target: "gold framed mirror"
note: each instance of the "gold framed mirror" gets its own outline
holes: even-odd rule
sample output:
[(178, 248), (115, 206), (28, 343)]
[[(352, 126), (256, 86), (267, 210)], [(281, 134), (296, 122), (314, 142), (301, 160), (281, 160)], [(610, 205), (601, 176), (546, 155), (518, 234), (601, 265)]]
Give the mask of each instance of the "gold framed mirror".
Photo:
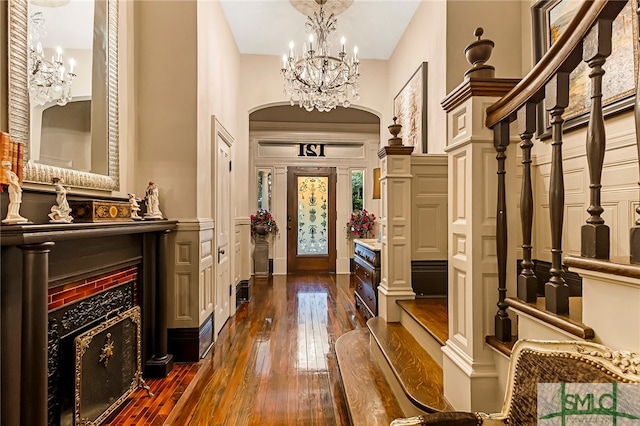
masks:
[[(97, 46), (104, 50), (104, 55), (88, 54), (91, 63), (84, 67), (84, 72), (92, 71), (84, 77), (94, 92), (72, 96), (69, 102), (62, 106), (54, 101), (40, 108), (33, 94), (33, 83), (29, 81), (33, 71), (29, 57), (36, 49), (29, 26), (34, 17), (30, 7), (41, 6), (54, 8), (66, 5), (73, 0), (9, 0), (8, 6), (9, 78), (9, 132), (13, 140), (24, 144), (24, 182), (51, 184), (53, 177), (62, 178), (66, 184), (76, 188), (110, 191), (119, 191), (118, 51), (118, 0), (94, 0), (95, 22), (91, 31), (93, 48)], [(88, 99), (90, 122), (88, 133), (83, 139), (84, 143), (95, 145), (95, 140), (101, 141), (98, 149), (89, 147), (83, 155), (89, 159), (85, 162), (63, 160), (56, 162), (42, 160), (43, 131), (34, 130), (34, 123), (53, 122), (56, 128), (54, 132), (63, 134), (57, 138), (67, 145), (63, 148), (55, 148), (59, 151), (78, 152), (71, 143), (77, 135), (66, 134), (62, 131), (71, 125), (55, 121), (60, 119), (60, 110), (72, 105), (69, 115), (77, 117), (80, 103), (87, 103)], [(58, 113), (51, 114), (46, 118), (33, 116), (35, 109), (40, 113), (49, 106)], [(91, 164), (94, 158), (102, 159), (101, 163)], [(40, 138), (35, 141), (34, 134)]]

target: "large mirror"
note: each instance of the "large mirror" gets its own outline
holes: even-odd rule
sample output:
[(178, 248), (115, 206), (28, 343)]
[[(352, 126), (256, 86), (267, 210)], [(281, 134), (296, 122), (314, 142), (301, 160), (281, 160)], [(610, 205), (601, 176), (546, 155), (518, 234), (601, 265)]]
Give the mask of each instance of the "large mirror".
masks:
[(24, 177), (25, 182), (51, 183), (53, 177), (60, 177), (71, 187), (114, 191), (119, 189), (118, 126), (117, 0), (9, 0), (9, 130), (14, 140), (25, 144)]

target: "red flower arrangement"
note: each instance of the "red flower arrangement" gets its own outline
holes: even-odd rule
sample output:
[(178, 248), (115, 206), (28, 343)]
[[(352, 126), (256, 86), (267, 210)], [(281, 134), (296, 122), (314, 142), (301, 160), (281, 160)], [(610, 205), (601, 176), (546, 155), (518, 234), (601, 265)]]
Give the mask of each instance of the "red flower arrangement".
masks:
[(347, 238), (352, 238), (373, 237), (376, 217), (375, 214), (369, 212), (365, 209), (361, 211), (355, 211), (351, 214), (349, 222), (346, 223)]
[(259, 209), (256, 214), (250, 216), (251, 232), (252, 237), (259, 235), (270, 234), (277, 235), (279, 231), (278, 225), (273, 217), (269, 211), (263, 209)]

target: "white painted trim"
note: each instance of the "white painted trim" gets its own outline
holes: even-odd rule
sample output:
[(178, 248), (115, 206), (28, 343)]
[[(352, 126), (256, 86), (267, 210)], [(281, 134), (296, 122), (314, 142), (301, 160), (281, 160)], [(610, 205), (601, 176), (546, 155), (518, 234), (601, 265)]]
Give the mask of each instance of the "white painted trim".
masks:
[(253, 133), (263, 131), (291, 132), (300, 131), (307, 133), (311, 132), (334, 133), (370, 133), (379, 136), (379, 124), (338, 123), (325, 123), (303, 122), (274, 122), (250, 121), (249, 127), (249, 131)]
[(178, 219), (177, 228), (177, 232), (200, 231), (214, 229), (214, 223), (213, 219), (208, 218), (204, 219)]
[[(633, 128), (631, 128), (627, 131), (621, 132), (607, 137), (606, 146), (606, 152), (624, 148), (636, 145), (635, 132)], [(586, 148), (584, 144), (583, 144), (570, 148), (565, 148), (563, 151), (563, 161), (575, 158), (586, 156)], [(533, 166), (538, 166), (552, 163), (551, 162), (551, 151), (548, 153), (532, 156)], [(535, 144), (550, 144), (550, 139), (544, 141), (536, 140)], [(634, 163), (638, 161), (638, 158), (633, 158)]]

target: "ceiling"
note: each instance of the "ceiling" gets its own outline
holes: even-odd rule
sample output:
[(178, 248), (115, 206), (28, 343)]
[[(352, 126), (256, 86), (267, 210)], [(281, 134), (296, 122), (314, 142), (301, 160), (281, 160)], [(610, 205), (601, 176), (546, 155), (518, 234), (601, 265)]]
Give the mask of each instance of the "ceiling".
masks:
[[(293, 40), (296, 52), (301, 53), (301, 45), (305, 40), (305, 25), (306, 17), (302, 14), (287, 0), (220, 0), (223, 9), (241, 54), (260, 54), (281, 56), (288, 52), (289, 42)], [(359, 57), (365, 59), (389, 59), (396, 45), (421, 2), (420, 0), (353, 0), (353, 4), (345, 11), (337, 16), (338, 20), (336, 34), (338, 39), (343, 35), (346, 39), (347, 52), (351, 52), (357, 44)]]

